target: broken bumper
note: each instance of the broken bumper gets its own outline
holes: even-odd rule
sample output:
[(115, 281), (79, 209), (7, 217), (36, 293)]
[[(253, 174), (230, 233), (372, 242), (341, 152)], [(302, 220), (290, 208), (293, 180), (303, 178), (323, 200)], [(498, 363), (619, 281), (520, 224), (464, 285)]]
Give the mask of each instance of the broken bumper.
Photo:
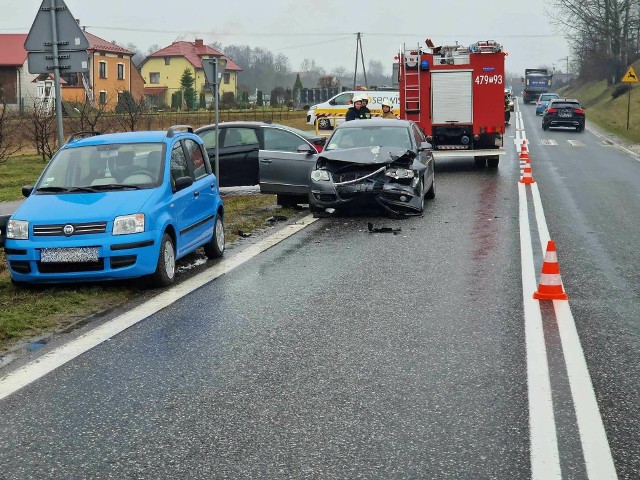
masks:
[(358, 205), (377, 204), (392, 213), (403, 215), (417, 215), (422, 213), (423, 205), (423, 196), (413, 186), (396, 182), (383, 174), (379, 174), (378, 176), (344, 184), (335, 184), (330, 181), (311, 182), (310, 202), (314, 207), (322, 209), (343, 207), (349, 205)]

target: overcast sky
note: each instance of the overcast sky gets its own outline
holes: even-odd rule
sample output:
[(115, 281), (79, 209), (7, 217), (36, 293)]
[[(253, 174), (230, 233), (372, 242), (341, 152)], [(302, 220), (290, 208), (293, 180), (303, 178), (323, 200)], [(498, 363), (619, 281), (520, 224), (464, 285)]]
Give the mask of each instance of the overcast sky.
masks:
[[(273, 52), (288, 55), (293, 70), (297, 70), (304, 58), (314, 59), (328, 71), (341, 65), (352, 71), (355, 63), (356, 32), (361, 32), (365, 62), (373, 59), (382, 61), (390, 73), (393, 59), (403, 42), (412, 47), (429, 36), (436, 45), (460, 43), (466, 46), (480, 39), (496, 39), (508, 53), (506, 68), (508, 72), (523, 73), (525, 68), (554, 64), (558, 70), (566, 71), (567, 45), (561, 33), (555, 29), (544, 11), (552, 8), (551, 0), (388, 0), (384, 1), (342, 0), (236, 0), (232, 1), (210, 0), (169, 1), (155, 0), (65, 0), (71, 12), (92, 33), (107, 40), (114, 40), (121, 44), (132, 42), (144, 51), (153, 44), (165, 46), (176, 40), (204, 39), (205, 43), (220, 41), (223, 45), (236, 44), (265, 47)], [(0, 33), (27, 33), (41, 4), (42, 0), (0, 0)]]

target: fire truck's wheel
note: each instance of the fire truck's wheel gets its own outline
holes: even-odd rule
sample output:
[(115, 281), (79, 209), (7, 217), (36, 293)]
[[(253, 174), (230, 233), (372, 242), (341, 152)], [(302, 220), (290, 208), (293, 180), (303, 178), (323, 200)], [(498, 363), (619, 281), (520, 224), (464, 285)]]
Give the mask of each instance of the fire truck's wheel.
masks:
[(499, 156), (491, 156), (487, 158), (487, 164), (489, 168), (497, 168), (499, 163)]
[(330, 129), (331, 125), (329, 119), (319, 119), (318, 122), (318, 127), (321, 129)]
[(474, 158), (474, 162), (476, 167), (481, 168), (485, 167), (487, 159), (487, 157), (481, 156), (477, 156), (475, 157)]

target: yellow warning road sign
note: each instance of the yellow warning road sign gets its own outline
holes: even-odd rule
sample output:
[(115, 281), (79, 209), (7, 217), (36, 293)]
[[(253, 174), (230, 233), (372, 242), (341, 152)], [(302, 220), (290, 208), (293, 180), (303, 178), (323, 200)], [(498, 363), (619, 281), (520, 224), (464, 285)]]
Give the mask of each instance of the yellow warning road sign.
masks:
[(639, 81), (638, 77), (633, 67), (629, 67), (629, 68), (626, 73), (623, 77), (621, 81), (621, 82), (632, 83), (638, 83)]

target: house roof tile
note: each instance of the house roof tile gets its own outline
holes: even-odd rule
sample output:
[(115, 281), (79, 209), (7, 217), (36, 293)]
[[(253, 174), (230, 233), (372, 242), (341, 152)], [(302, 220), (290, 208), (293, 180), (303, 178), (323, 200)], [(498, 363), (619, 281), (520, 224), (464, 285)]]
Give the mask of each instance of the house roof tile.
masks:
[[(27, 52), (24, 47), (24, 44), (28, 35), (26, 34), (0, 34), (0, 66), (22, 66), (27, 58)], [(89, 50), (103, 51), (133, 56), (135, 54), (129, 50), (114, 44), (85, 31), (84, 33), (89, 43)]]
[(0, 34), (0, 66), (22, 66), (27, 58), (27, 52), (24, 48), (24, 43), (27, 37), (27, 34)]
[(184, 57), (196, 68), (202, 68), (202, 56), (210, 56), (221, 57), (227, 60), (226, 70), (235, 71), (243, 71), (235, 62), (218, 51), (207, 45), (197, 45), (196, 42), (178, 41), (168, 46), (149, 55), (149, 58), (164, 57)]

